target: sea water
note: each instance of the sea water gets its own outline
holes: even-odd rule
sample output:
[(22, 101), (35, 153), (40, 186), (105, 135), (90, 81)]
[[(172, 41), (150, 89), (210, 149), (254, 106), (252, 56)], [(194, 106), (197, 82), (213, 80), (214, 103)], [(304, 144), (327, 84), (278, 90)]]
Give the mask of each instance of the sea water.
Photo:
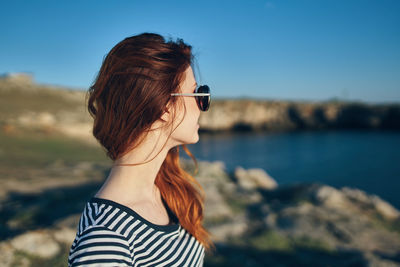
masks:
[[(365, 191), (370, 194), (375, 194), (400, 209), (400, 147), (400, 132), (396, 131), (362, 130), (325, 130), (323, 131), (298, 131), (279, 133), (259, 133), (201, 134), (198, 143), (187, 146), (198, 160), (217, 161), (224, 161), (227, 172), (232, 172), (238, 166), (245, 168), (262, 168), (281, 185), (296, 182), (319, 182), (339, 188), (345, 186), (354, 187)], [(180, 155), (185, 158), (190, 158), (181, 150)]]

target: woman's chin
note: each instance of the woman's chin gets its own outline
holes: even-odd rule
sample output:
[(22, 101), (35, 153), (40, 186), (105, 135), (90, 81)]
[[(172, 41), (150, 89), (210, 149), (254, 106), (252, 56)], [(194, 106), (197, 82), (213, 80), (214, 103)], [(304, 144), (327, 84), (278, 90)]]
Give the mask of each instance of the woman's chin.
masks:
[(198, 142), (199, 140), (199, 135), (197, 131), (196, 132), (193, 139), (191, 140), (190, 144), (194, 144)]
[(197, 134), (197, 138), (194, 143), (197, 143), (199, 140), (199, 136)]

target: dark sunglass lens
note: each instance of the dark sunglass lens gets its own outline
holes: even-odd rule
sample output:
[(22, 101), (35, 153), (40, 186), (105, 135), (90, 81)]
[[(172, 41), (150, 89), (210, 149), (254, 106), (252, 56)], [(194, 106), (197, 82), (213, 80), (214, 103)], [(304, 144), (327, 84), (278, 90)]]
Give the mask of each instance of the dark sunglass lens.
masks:
[[(196, 97), (199, 108), (203, 111), (207, 111), (210, 105), (211, 96), (198, 96)], [(197, 93), (210, 93), (210, 88), (206, 85), (204, 85), (197, 88)]]

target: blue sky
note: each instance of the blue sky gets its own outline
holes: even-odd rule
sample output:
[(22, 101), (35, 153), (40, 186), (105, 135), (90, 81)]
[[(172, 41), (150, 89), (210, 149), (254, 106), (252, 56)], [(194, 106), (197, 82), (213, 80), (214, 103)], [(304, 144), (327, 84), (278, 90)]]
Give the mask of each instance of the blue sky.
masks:
[(114, 45), (126, 37), (144, 32), (156, 32), (166, 37), (179, 38), (193, 46), (201, 73), (198, 82), (209, 85), (215, 98), (237, 98), (241, 97), (282, 100), (321, 101), (335, 98), (373, 103), (400, 102), (400, 0), (329, 0), (221, 1), (102, 1), (98, 0), (66, 1), (15, 1), (2, 2), (0, 21), (2, 26), (0, 48), (0, 73), (15, 72), (32, 72), (36, 82), (87, 90), (100, 68), (103, 58)]

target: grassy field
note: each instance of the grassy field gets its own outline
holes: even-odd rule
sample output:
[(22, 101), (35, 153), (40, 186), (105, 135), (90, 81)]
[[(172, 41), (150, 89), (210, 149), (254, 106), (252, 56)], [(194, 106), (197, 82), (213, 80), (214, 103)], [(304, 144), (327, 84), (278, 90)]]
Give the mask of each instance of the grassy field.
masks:
[(83, 111), (85, 108), (85, 101), (83, 92), (69, 90), (57, 90), (35, 85), (29, 86), (17, 85), (4, 81), (0, 79), (0, 117), (4, 118), (17, 116), (26, 112), (27, 111), (56, 113), (63, 110), (71, 112), (77, 110)]
[(6, 168), (10, 169), (17, 168), (42, 168), (56, 161), (62, 161), (69, 166), (83, 161), (102, 162), (110, 162), (106, 157), (104, 152), (99, 145), (97, 147), (72, 138), (61, 135), (44, 133), (37, 130), (27, 129), (18, 130), (8, 135), (0, 130), (0, 168)]

